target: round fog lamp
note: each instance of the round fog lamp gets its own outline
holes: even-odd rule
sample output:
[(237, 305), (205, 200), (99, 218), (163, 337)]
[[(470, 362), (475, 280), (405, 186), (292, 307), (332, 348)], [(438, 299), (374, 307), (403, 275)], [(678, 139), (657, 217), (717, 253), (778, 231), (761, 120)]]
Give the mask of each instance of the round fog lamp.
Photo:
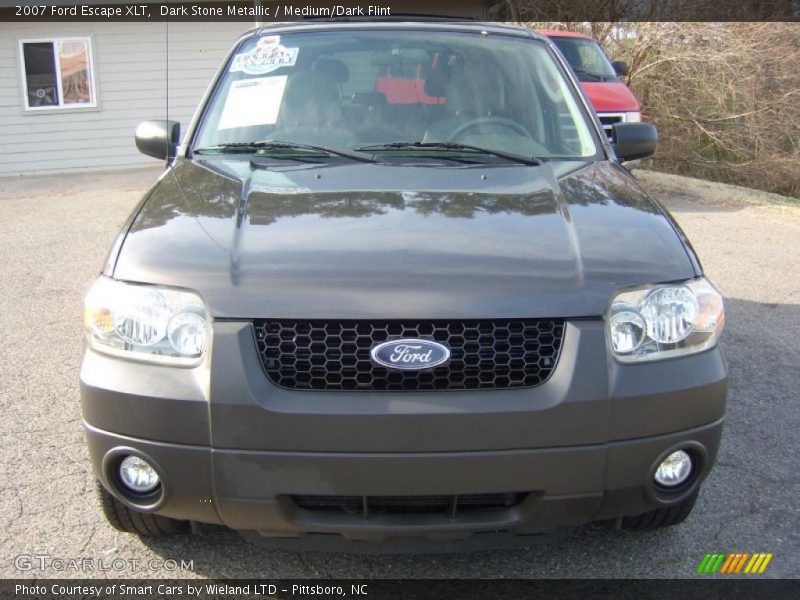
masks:
[(659, 466), (655, 473), (655, 481), (659, 484), (665, 487), (675, 487), (685, 482), (691, 474), (693, 465), (690, 455), (681, 449), (670, 454)]
[(124, 485), (132, 491), (139, 493), (143, 493), (150, 492), (158, 486), (159, 482), (159, 476), (153, 467), (147, 461), (135, 456), (127, 456), (121, 463), (119, 469), (119, 475)]

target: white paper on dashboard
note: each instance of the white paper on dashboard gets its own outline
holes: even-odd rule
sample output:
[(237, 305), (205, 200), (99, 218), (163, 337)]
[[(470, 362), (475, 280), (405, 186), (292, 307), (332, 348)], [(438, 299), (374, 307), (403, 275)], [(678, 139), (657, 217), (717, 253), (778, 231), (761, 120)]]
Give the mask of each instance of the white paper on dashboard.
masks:
[(244, 79), (233, 82), (225, 103), (218, 127), (219, 130), (259, 125), (268, 125), (276, 123), (288, 76), (274, 76), (252, 79)]

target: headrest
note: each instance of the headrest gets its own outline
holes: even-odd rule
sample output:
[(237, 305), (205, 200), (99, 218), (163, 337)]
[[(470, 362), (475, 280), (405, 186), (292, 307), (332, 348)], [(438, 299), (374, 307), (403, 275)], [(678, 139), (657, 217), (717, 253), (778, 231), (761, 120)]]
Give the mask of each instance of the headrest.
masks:
[(502, 93), (503, 85), (499, 73), (485, 65), (474, 65), (468, 68), (461, 64), (451, 70), (446, 82), (444, 95), (448, 112), (455, 114), (486, 116), (496, 113), (503, 108)]
[(441, 97), (445, 95), (447, 79), (448, 77), (448, 67), (443, 65), (434, 68), (429, 71), (425, 79), (425, 92), (427, 96)]
[(281, 106), (280, 119), (283, 126), (303, 124), (310, 124), (314, 125), (334, 121), (336, 117), (336, 110), (339, 106), (340, 100), (338, 87), (332, 76), (326, 72), (298, 71), (290, 75), (287, 82), (283, 101)]
[(313, 64), (311, 70), (315, 72), (325, 73), (331, 77), (336, 83), (340, 84), (346, 82), (349, 78), (350, 73), (348, 67), (341, 61), (333, 59), (318, 59)]
[(295, 72), (289, 76), (286, 87), (285, 96), (292, 101), (296, 101), (304, 99), (309, 96), (311, 100), (326, 100), (331, 101), (339, 99), (339, 94), (335, 79), (329, 73), (322, 71), (317, 72), (301, 70)]

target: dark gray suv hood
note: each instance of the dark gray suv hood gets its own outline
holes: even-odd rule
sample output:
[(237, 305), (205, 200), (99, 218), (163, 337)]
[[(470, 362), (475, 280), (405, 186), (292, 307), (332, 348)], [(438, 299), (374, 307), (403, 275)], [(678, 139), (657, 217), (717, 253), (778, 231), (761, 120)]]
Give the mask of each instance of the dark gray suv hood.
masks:
[(441, 168), (350, 163), (272, 170), (251, 168), (247, 160), (214, 158), (202, 161), (181, 160), (158, 182), (130, 228), (115, 259), (113, 252), (107, 270), (119, 279), (187, 287), (203, 293), (215, 317), (331, 318), (458, 318), (596, 316), (603, 314), (614, 290), (633, 285), (686, 279), (700, 273), (695, 256), (668, 216), (623, 169), (612, 164), (548, 163), (540, 167), (502, 166)]

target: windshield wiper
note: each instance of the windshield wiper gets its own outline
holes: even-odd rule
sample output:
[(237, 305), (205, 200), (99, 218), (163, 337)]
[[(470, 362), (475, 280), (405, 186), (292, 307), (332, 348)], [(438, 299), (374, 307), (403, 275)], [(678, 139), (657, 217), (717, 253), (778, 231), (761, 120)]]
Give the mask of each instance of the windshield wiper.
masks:
[(591, 81), (595, 81), (602, 82), (606, 80), (604, 76), (578, 69), (573, 68), (573, 70), (578, 77), (579, 80), (586, 79)]
[(377, 162), (377, 158), (361, 152), (338, 148), (300, 143), (280, 141), (254, 141), (252, 142), (234, 142), (198, 148), (193, 151), (197, 153), (254, 153), (263, 150), (302, 150), (343, 157), (356, 161), (373, 163)]
[(434, 150), (439, 149), (443, 150), (466, 151), (479, 154), (485, 154), (505, 159), (510, 161), (533, 166), (541, 165), (542, 161), (538, 158), (519, 155), (473, 145), (464, 144), (453, 142), (392, 142), (394, 143), (381, 144), (366, 146), (358, 148), (359, 151), (376, 151), (398, 149), (430, 149)]

